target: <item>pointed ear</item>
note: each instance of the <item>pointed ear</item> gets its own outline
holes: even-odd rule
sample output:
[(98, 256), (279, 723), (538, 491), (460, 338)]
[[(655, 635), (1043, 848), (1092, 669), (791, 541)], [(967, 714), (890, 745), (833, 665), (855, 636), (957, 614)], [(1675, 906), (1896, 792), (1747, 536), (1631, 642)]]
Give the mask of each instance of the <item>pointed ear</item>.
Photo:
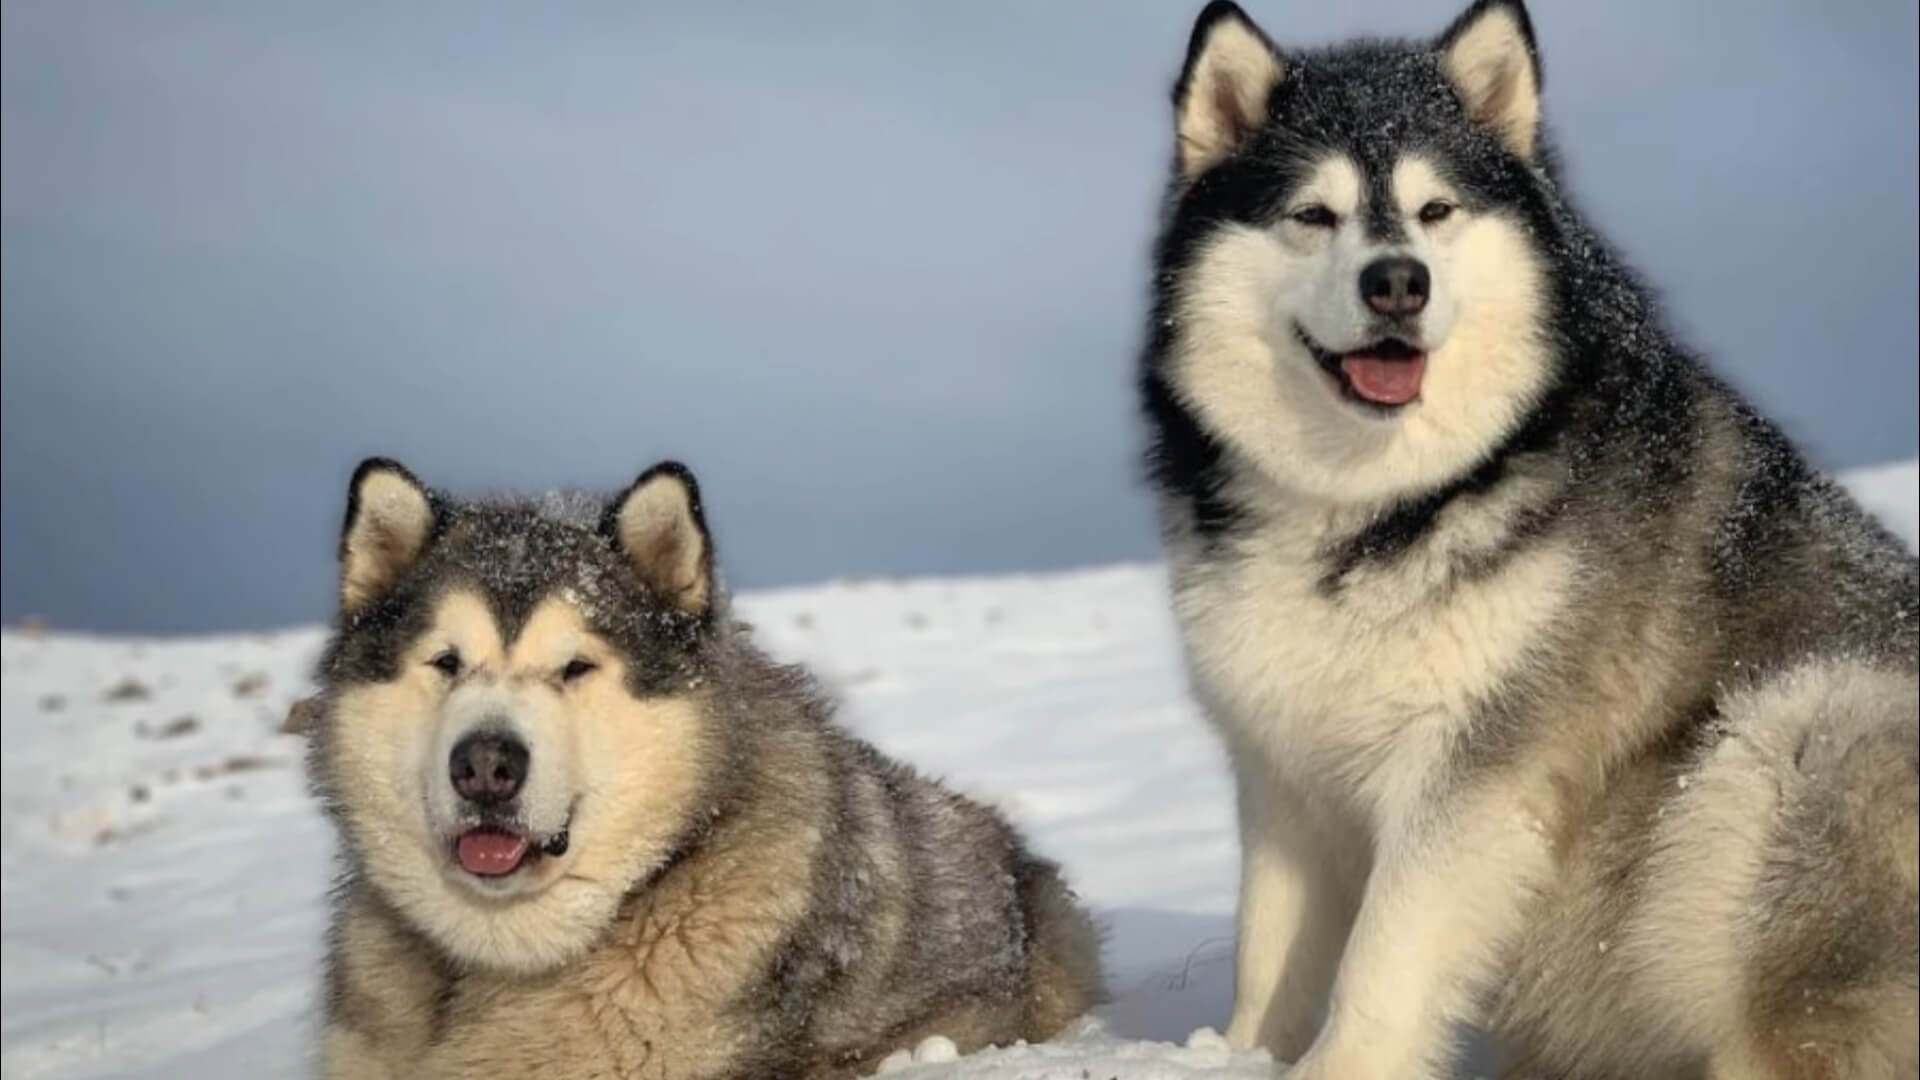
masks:
[(1267, 37), (1232, 0), (1213, 0), (1199, 15), (1190, 38), (1185, 65), (1174, 91), (1177, 141), (1177, 163), (1180, 179), (1189, 181), (1238, 150), (1264, 121), (1271, 93), (1283, 74), (1285, 62)]
[(1475, 121), (1492, 129), (1512, 152), (1528, 162), (1536, 158), (1541, 118), (1541, 74), (1530, 20), (1522, 0), (1478, 0), (1441, 37), (1437, 46), (1444, 70), (1455, 85), (1463, 104)]
[(683, 465), (668, 460), (649, 468), (610, 506), (602, 528), (642, 582), (659, 597), (687, 614), (705, 616), (711, 609), (714, 598), (712, 545), (703, 514), (698, 486), (691, 472)]
[(351, 614), (382, 596), (417, 559), (433, 531), (436, 516), (428, 492), (406, 468), (386, 458), (371, 458), (361, 463), (353, 474), (340, 549), (342, 610)]

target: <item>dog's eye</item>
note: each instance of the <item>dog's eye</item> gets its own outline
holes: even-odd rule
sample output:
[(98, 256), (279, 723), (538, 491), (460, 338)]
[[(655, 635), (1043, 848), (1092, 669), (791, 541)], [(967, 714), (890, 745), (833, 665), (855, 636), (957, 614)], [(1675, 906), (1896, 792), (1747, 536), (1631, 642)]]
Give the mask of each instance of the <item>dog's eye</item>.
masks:
[(1320, 204), (1313, 204), (1296, 209), (1288, 215), (1289, 219), (1300, 225), (1315, 228), (1334, 228), (1338, 222), (1338, 216), (1329, 208)]
[(435, 656), (428, 664), (450, 678), (458, 675), (462, 669), (462, 662), (456, 650), (448, 649)]
[(1418, 216), (1420, 221), (1424, 224), (1432, 225), (1447, 220), (1453, 213), (1456, 208), (1453, 204), (1440, 200), (1435, 200), (1427, 203), (1420, 210)]
[(562, 681), (571, 682), (597, 669), (598, 665), (583, 658), (575, 658), (567, 663), (561, 673)]

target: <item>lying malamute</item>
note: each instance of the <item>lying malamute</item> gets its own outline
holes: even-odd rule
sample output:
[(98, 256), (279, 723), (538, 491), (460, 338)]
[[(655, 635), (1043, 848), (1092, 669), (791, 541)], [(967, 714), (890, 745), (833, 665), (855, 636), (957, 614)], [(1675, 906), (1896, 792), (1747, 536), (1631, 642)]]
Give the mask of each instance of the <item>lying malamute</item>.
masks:
[(1005, 821), (842, 733), (808, 675), (765, 658), (729, 618), (693, 478), (678, 465), (658, 465), (613, 501), (576, 497), (505, 503), (461, 501), (427, 489), (392, 461), (369, 460), (354, 474), (344, 528), (339, 624), (319, 667), (322, 692), (308, 712), (312, 782), (339, 826), (345, 867), (333, 917), (322, 1059), (333, 1078), (813, 1078), (869, 1073), (886, 1053), (937, 1032), (964, 1048), (1051, 1036), (1090, 1006), (1098, 991), (1096, 932), (1051, 863), (1031, 856)]

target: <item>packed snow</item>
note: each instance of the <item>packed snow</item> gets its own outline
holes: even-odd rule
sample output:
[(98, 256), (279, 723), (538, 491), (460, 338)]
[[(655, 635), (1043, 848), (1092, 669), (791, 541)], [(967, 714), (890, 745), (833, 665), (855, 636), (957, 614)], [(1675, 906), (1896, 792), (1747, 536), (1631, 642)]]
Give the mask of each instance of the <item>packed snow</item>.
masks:
[[(289, 704), (306, 693), (320, 630), (175, 640), (102, 639), (25, 629), (0, 635), (0, 911), (0, 1070), (7, 1078), (188, 1077), (200, 1080), (304, 1074), (309, 1061), (333, 837), (302, 787), (299, 737), (278, 733)], [(745, 594), (737, 606), (776, 655), (810, 662), (843, 696), (845, 721), (884, 748), (1005, 809), (1101, 912), (1111, 931), (1107, 957), (1114, 1002), (1057, 1042), (959, 1056), (935, 1038), (884, 1063), (882, 1073), (903, 1080), (1166, 1080), (1271, 1076), (1266, 1055), (1231, 1052), (1216, 1034), (1230, 1007), (1236, 844), (1223, 754), (1187, 699), (1160, 568), (1123, 566), (1060, 574), (845, 584)], [(1909, 462), (1848, 475), (1849, 486), (1912, 544), (1920, 540), (1920, 464)]]

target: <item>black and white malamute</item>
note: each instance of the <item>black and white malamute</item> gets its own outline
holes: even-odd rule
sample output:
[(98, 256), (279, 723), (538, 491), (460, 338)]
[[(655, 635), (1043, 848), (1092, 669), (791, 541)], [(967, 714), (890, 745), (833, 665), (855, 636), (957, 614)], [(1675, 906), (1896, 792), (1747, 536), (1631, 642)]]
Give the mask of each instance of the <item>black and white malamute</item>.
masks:
[(1300, 1061), (1292, 1080), (1384, 1080), (1445, 1074), (1458, 1020), (1491, 1026), (1523, 1077), (1914, 1077), (1916, 1069), (1916, 806), (1920, 801), (1920, 599), (1915, 559), (1667, 333), (1647, 292), (1569, 206), (1542, 128), (1540, 71), (1528, 14), (1519, 0), (1482, 0), (1436, 39), (1299, 50), (1278, 46), (1231, 2), (1201, 13), (1174, 96), (1176, 141), (1141, 382), (1178, 618), (1197, 695), (1228, 746), (1236, 771), (1244, 857), (1232, 1041)]

